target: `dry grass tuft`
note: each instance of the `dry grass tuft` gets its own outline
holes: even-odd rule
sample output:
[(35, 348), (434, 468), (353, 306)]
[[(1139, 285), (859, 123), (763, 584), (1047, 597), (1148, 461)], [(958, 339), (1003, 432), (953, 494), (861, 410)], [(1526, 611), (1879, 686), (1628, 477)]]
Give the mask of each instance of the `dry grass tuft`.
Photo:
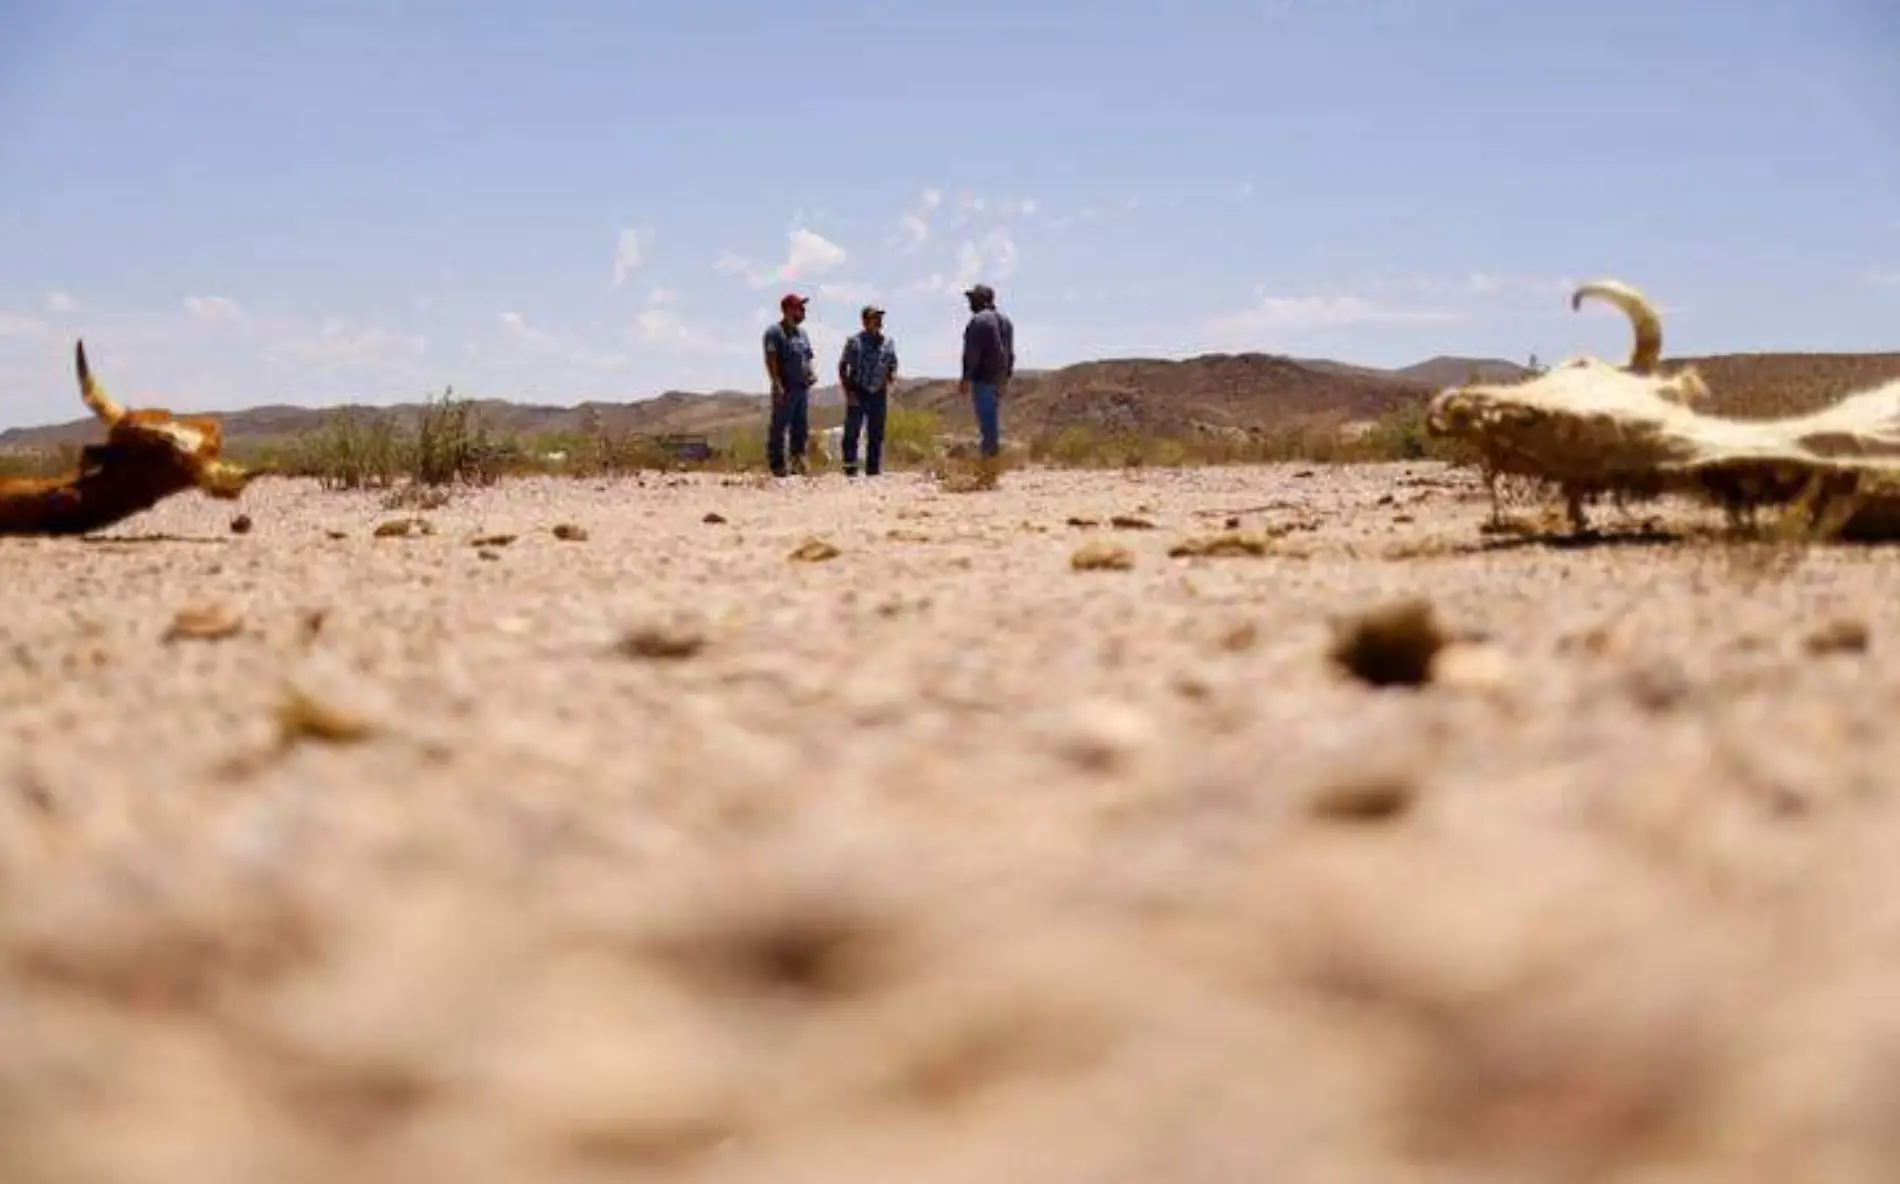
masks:
[(993, 491), (1000, 487), (1003, 462), (998, 458), (979, 457), (966, 461), (946, 456), (935, 471), (936, 484), (943, 493), (964, 494)]

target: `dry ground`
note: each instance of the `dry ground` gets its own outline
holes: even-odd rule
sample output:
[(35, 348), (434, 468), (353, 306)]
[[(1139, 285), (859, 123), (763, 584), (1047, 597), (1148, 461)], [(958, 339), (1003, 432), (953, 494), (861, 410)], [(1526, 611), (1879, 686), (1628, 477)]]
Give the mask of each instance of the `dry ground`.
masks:
[[(1707, 540), (1567, 549), (1478, 531), (1488, 509), (1469, 476), (1417, 467), (1011, 474), (1000, 491), (954, 496), (911, 474), (870, 486), (721, 480), (511, 484), (424, 514), (434, 533), (376, 539), (377, 499), (264, 481), (244, 501), (253, 529), (232, 534), (228, 506), (184, 496), (98, 542), (0, 541), (0, 1181), (207, 1184), (650, 1180), (812, 1182), (1894, 1180), (1900, 1167), (1900, 901), (1892, 770), (1900, 766), (1892, 551), (1828, 547), (1789, 569)], [(1325, 663), (1331, 617), (1414, 594), (1430, 597), (1447, 629), (1488, 638), (1490, 658), (1452, 684), (1376, 691)], [(1265, 557), (1170, 558), (1169, 548), (1237, 513), (1242, 529), (1288, 528)], [(1133, 568), (1072, 571), (1071, 552), (1104, 537), (1133, 551)], [(811, 535), (839, 549), (818, 562), (788, 557)]]

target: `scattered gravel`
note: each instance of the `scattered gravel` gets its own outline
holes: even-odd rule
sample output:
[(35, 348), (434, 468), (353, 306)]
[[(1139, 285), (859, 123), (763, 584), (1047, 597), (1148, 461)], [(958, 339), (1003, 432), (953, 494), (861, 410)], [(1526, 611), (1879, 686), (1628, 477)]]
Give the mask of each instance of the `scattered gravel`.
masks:
[[(1006, 473), (998, 488), (948, 491), (935, 478), (510, 482), (395, 520), (378, 498), (265, 479), (244, 496), (249, 532), (233, 534), (229, 506), (187, 494), (92, 541), (0, 540), (0, 1024), (0, 1180), (220, 1184), (242, 1181), (983, 1181), (1896, 1178), (1900, 1160), (1884, 1101), (1900, 1066), (1887, 950), (1900, 670), (1876, 660), (1900, 616), (1884, 549), (1828, 547), (1770, 572), (1734, 559), (1702, 512), (1644, 506), (1652, 541), (1574, 548), (1481, 529), (1491, 510), (1474, 476), (1419, 465)], [(1377, 686), (1332, 659), (1341, 621), (1426, 622), (1405, 604), (1430, 606), (1429, 625), (1358, 651)], [(1112, 577), (1071, 570), (1081, 541), (1115, 552)]]

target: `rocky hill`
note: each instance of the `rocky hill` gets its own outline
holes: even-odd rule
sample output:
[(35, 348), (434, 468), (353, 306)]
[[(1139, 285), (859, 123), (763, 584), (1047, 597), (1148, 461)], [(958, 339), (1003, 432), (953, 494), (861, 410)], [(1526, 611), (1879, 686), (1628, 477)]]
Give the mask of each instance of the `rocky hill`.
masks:
[[(1184, 437), (1255, 433), (1319, 421), (1366, 421), (1474, 376), (1493, 383), (1523, 380), (1532, 371), (1500, 359), (1438, 357), (1400, 369), (1378, 369), (1329, 360), (1250, 353), (1206, 355), (1176, 360), (1131, 358), (1095, 361), (1019, 375), (1008, 404), (1007, 423), (1011, 435), (1028, 436), (1080, 428), (1102, 433)], [(564, 406), (485, 400), (474, 404), (492, 430), (510, 437), (608, 432), (707, 434), (762, 427), (766, 413), (763, 395), (735, 391), (671, 392), (627, 403), (595, 402)], [(1665, 368), (1696, 364), (1717, 392), (1714, 410), (1745, 416), (1793, 414), (1900, 375), (1900, 353), (1856, 354), (1779, 353), (1669, 359)], [(347, 408), (413, 423), (420, 406), (313, 408), (277, 404), (219, 414), (229, 441), (280, 442), (320, 428), (328, 415)], [(938, 412), (952, 431), (971, 432), (975, 420), (952, 379), (917, 379), (901, 385), (899, 405)], [(89, 418), (0, 432), (0, 450), (16, 452), (96, 440), (99, 427)], [(836, 387), (816, 391), (815, 423), (836, 423), (842, 414)]]

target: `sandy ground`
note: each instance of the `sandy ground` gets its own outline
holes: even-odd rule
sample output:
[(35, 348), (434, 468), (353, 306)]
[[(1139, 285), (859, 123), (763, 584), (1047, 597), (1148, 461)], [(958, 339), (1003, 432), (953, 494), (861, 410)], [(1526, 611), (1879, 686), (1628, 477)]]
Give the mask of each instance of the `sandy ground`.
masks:
[[(953, 495), (910, 473), (869, 485), (718, 478), (512, 483), (422, 514), (433, 532), (378, 539), (379, 498), (264, 481), (243, 501), (254, 528), (232, 534), (230, 506), (185, 496), (95, 542), (0, 540), (0, 1180), (176, 1182), (801, 1181), (1864, 1181), (1900, 1179), (1900, 832), (1891, 550), (1824, 548), (1789, 566), (1705, 538), (1573, 549), (1479, 530), (1489, 509), (1469, 476), (1421, 466), (1010, 474), (1000, 491)], [(1455, 681), (1377, 690), (1327, 663), (1333, 618), (1423, 595), (1449, 631), (1481, 642)], [(1276, 536), (1266, 556), (1170, 557), (1229, 518)], [(1090, 541), (1127, 547), (1133, 567), (1073, 571), (1071, 553)], [(813, 535), (838, 549), (828, 560), (790, 557)]]

